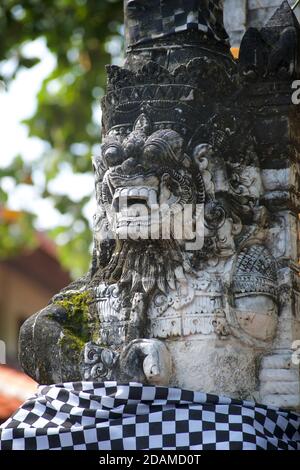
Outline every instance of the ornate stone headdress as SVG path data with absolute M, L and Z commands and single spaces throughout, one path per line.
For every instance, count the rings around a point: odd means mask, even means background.
M 107 67 L 108 77 L 107 95 L 102 99 L 103 119 L 103 128 L 104 134 L 111 133 L 125 137 L 133 130 L 134 124 L 141 113 L 145 113 L 153 124 L 152 132 L 161 129 L 172 129 L 178 131 L 185 139 L 186 143 L 192 142 L 194 134 L 198 131 L 198 126 L 205 123 L 216 113 L 220 102 L 231 96 L 236 85 L 233 77 L 229 75 L 228 68 L 218 61 L 203 56 L 189 60 L 187 64 L 178 66 L 175 70 L 170 71 L 156 63 L 151 61 L 136 72 L 114 66 Z

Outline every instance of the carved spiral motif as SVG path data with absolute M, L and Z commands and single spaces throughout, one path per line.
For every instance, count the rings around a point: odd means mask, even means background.
M 209 201 L 205 206 L 205 223 L 207 227 L 208 228 L 212 230 L 217 230 L 221 228 L 225 221 L 226 217 L 226 213 L 223 207 L 216 201 Z
M 87 380 L 96 380 L 101 379 L 110 378 L 113 369 L 116 363 L 118 356 L 114 351 L 101 347 L 96 344 L 92 343 L 87 343 L 85 347 L 84 356 L 84 375 Z

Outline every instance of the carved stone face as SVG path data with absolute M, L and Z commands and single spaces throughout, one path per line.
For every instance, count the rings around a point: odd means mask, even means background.
M 176 238 L 189 239 L 193 236 L 186 231 L 181 234 L 180 228 L 175 225 L 182 221 L 182 212 L 186 205 L 191 205 L 197 202 L 197 189 L 193 173 L 197 171 L 190 158 L 184 151 L 184 141 L 177 131 L 169 129 L 162 129 L 151 133 L 149 121 L 143 113 L 138 119 L 132 132 L 123 139 L 115 135 L 113 130 L 106 136 L 102 149 L 102 164 L 104 171 L 101 194 L 98 203 L 103 206 L 106 214 L 109 229 L 116 239 L 150 239 L 155 240 L 174 237 L 174 232 L 179 229 Z M 167 226 L 170 218 L 172 223 Z M 162 229 L 164 222 L 166 229 Z

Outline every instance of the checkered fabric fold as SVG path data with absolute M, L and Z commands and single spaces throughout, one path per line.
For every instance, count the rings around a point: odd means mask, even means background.
M 85 382 L 78 382 L 39 387 L 37 394 L 18 409 L 12 417 L 0 427 L 0 450 L 27 450 L 60 449 L 79 450 L 151 450 L 157 449 L 172 450 L 300 450 L 300 415 L 290 412 L 248 402 L 196 392 L 172 388 L 149 386 L 136 383 L 121 385 L 114 382 L 97 383 Z
M 228 43 L 228 37 L 223 24 L 223 0 L 134 0 L 127 0 L 125 7 L 125 21 L 126 25 L 125 30 L 127 45 L 131 46 L 167 36 L 174 33 L 189 30 L 201 31 L 213 37 L 218 41 Z

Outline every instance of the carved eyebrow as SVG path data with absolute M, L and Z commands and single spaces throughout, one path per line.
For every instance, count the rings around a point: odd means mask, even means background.
M 108 142 L 103 142 L 101 146 L 102 154 L 106 152 L 109 148 L 116 148 L 122 151 L 123 151 L 123 147 L 120 142 L 116 141 L 112 141 Z

